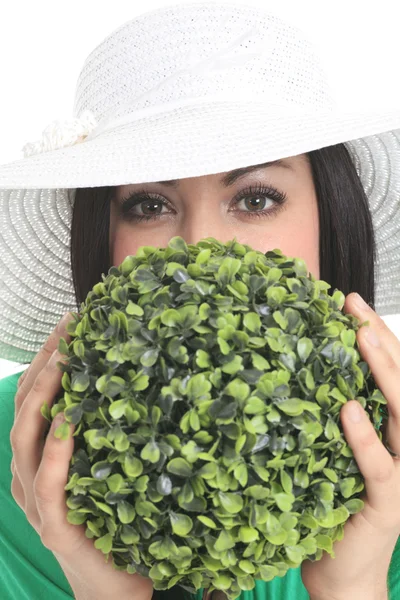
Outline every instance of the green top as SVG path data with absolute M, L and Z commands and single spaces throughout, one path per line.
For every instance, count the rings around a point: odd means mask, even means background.
M 25 514 L 19 507 L 13 498 L 11 492 L 12 473 L 10 468 L 12 457 L 10 434 L 14 419 L 14 398 L 21 371 L 0 380 L 0 462 L 2 466 L 0 473 L 0 596 L 1 600 L 65 600 L 74 597 L 70 585 L 52 552 L 42 544 L 39 536 L 27 520 Z M 243 591 L 239 598 L 243 600 L 309 600 L 309 596 L 302 582 L 300 568 L 290 569 L 283 578 L 277 577 L 268 583 L 257 579 L 255 588 L 250 591 Z M 400 536 L 391 561 L 389 576 L 389 600 L 400 600 Z M 201 600 L 203 589 L 197 591 L 195 599 Z

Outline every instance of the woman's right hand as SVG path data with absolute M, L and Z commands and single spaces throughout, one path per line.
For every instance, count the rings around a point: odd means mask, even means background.
M 61 336 L 69 343 L 70 337 L 66 330 L 66 324 L 74 319 L 70 312 L 58 324 L 19 381 L 15 401 L 15 415 L 10 437 L 13 454 L 11 466 L 13 477 L 11 491 L 16 502 L 25 513 L 29 522 L 39 535 L 44 546 L 52 551 L 64 572 L 77 600 L 98 600 L 116 598 L 120 600 L 151 600 L 153 592 L 151 579 L 139 575 L 116 570 L 112 565 L 111 557 L 105 563 L 105 555 L 94 546 L 94 540 L 85 536 L 85 525 L 72 525 L 67 520 L 67 509 L 65 489 L 67 482 L 70 462 L 74 447 L 73 431 L 75 426 L 70 425 L 70 436 L 67 441 L 55 438 L 54 432 L 58 425 L 53 422 L 45 439 L 46 423 L 40 409 L 45 400 L 51 409 L 55 396 L 61 388 L 62 371 L 55 364 L 63 358 L 57 349 Z

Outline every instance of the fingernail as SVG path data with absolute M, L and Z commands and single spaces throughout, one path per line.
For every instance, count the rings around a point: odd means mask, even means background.
M 355 298 L 355 304 L 362 310 L 368 310 L 370 307 L 358 293 L 356 293 Z
M 348 416 L 349 420 L 353 423 L 360 423 L 363 416 L 363 410 L 360 404 L 356 401 L 355 402 L 351 402 L 348 408 Z
M 56 366 L 56 362 L 60 359 L 59 354 L 57 348 L 53 353 L 50 358 L 50 365 L 51 367 L 55 367 Z
M 52 425 L 52 426 L 54 430 L 65 421 L 64 415 L 62 411 L 60 414 L 59 412 L 53 420 Z
M 365 335 L 368 342 L 375 347 L 379 347 L 380 346 L 380 342 L 378 337 L 374 330 L 370 327 L 368 327 Z
M 66 312 L 68 313 L 65 313 L 61 320 L 61 324 L 64 326 L 71 320 L 72 316 L 70 312 Z

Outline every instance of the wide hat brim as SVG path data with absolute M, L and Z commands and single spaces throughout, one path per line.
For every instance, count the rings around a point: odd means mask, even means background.
M 273 110 L 261 103 L 219 102 L 184 107 L 123 124 L 77 144 L 36 155 L 0 166 L 0 281 L 2 292 L 0 300 L 0 358 L 26 364 L 32 360 L 65 312 L 80 310 L 75 301 L 70 260 L 70 229 L 73 205 L 73 191 L 80 187 L 113 186 L 214 174 L 295 155 L 343 142 L 350 151 L 368 198 L 374 223 L 377 245 L 376 310 L 381 316 L 400 313 L 400 111 L 381 111 L 374 114 L 358 114 L 333 111 L 311 113 L 281 109 Z
M 295 155 L 316 149 L 400 128 L 400 110 L 381 111 L 374 113 L 327 111 L 314 111 L 276 107 L 259 103 L 220 101 L 187 106 L 129 122 L 106 131 L 92 140 L 89 136 L 81 143 L 21 159 L 0 166 L 0 188 L 67 188 L 111 186 L 197 176 L 227 171 L 232 169 Z

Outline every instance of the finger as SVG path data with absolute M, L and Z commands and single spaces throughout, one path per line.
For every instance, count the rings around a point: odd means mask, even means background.
M 368 502 L 376 510 L 381 511 L 391 500 L 391 486 L 397 486 L 398 475 L 392 458 L 380 440 L 367 414 L 358 401 L 350 400 L 342 407 L 340 415 L 346 439 L 353 452 L 354 457 L 365 480 Z M 358 412 L 360 420 L 356 423 L 352 419 L 353 411 Z M 398 489 L 393 497 L 398 498 Z
M 18 474 L 15 474 L 12 479 L 11 490 L 12 495 L 17 505 L 25 512 L 25 496 Z
M 43 441 L 44 429 L 47 423 L 40 411 L 42 404 L 46 402 L 51 407 L 57 394 L 61 387 L 62 373 L 56 364 L 61 355 L 56 349 L 51 358 L 39 374 L 27 396 L 27 401 L 23 403 L 12 428 L 10 438 L 15 466 L 18 472 L 25 494 L 27 504 L 26 509 L 31 509 L 33 500 L 32 493 L 33 482 L 40 464 L 43 448 Z
M 59 413 L 54 420 L 44 445 L 42 459 L 35 478 L 33 486 L 36 504 L 41 523 L 41 529 L 40 533 L 43 544 L 52 551 L 61 553 L 72 548 L 76 544 L 75 550 L 78 551 L 84 537 L 85 526 L 70 525 L 67 520 L 68 509 L 66 501 L 65 487 L 67 483 L 70 463 L 74 448 L 74 440 L 72 436 L 75 426 L 69 423 L 69 438 L 65 441 L 54 436 L 57 427 L 63 422 L 63 413 Z
M 385 351 L 392 357 L 393 361 L 400 369 L 400 342 L 396 335 L 391 330 L 379 315 L 367 304 L 359 306 L 356 293 L 351 293 L 346 298 L 344 306 L 345 312 L 354 314 L 361 322 L 369 321 L 371 328 L 376 332 Z M 363 326 L 360 331 L 365 328 Z
M 56 327 L 46 341 L 42 348 L 34 358 L 32 362 L 28 368 L 19 379 L 19 384 L 15 398 L 15 410 L 14 417 L 15 419 L 22 405 L 38 374 L 49 360 L 54 351 L 58 348 L 59 341 L 62 336 L 68 344 L 71 340 L 71 338 L 66 329 L 67 324 L 74 319 L 71 313 L 67 313 L 59 322 Z
M 387 408 L 389 416 L 386 424 L 385 437 L 388 441 L 393 451 L 400 454 L 400 367 L 395 361 L 392 356 L 386 349 L 380 338 L 381 334 L 377 331 L 374 332 L 380 345 L 376 346 L 370 343 L 370 327 L 363 327 L 357 332 L 357 337 L 363 359 L 367 362 L 377 385 L 387 401 Z
M 21 375 L 18 380 L 17 385 L 17 391 L 21 386 L 29 370 L 29 366 Z

